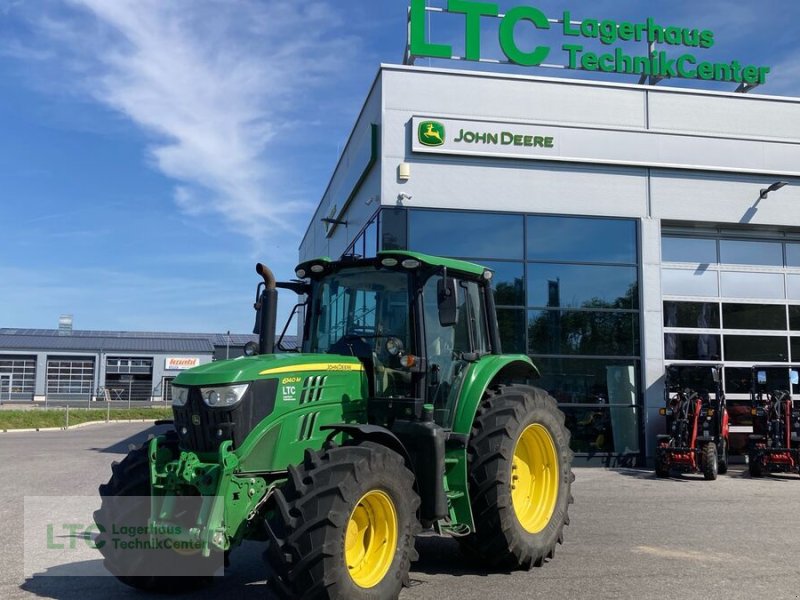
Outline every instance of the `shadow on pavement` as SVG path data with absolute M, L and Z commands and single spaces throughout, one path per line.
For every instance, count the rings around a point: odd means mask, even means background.
M 264 583 L 265 570 L 261 560 L 261 548 L 259 544 L 247 543 L 242 547 L 237 549 L 232 557 L 232 565 L 225 571 L 225 576 L 206 588 L 176 595 L 145 594 L 125 585 L 112 576 L 77 576 L 78 573 L 96 573 L 101 566 L 101 560 L 80 562 L 56 566 L 35 574 L 23 583 L 19 588 L 40 597 L 56 600 L 86 600 L 92 598 L 102 599 L 125 597 L 142 599 L 149 598 L 189 598 L 201 600 L 261 600 L 268 597 Z
M 145 430 L 137 433 L 117 442 L 107 447 L 103 448 L 94 447 L 88 449 L 98 452 L 104 453 L 127 454 L 131 445 L 138 446 L 144 443 L 153 437 L 163 434 L 171 428 L 171 425 L 153 425 Z

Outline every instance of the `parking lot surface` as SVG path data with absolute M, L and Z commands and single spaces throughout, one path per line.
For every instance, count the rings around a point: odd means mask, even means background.
M 657 480 L 651 470 L 576 468 L 571 523 L 553 561 L 529 572 L 489 573 L 464 562 L 453 539 L 426 537 L 419 538 L 420 560 L 412 565 L 412 584 L 401 596 L 404 600 L 429 598 L 490 599 L 537 598 L 638 599 L 762 598 L 783 599 L 800 598 L 800 477 L 794 475 L 772 476 L 761 480 L 751 479 L 742 465 L 734 465 L 728 474 L 711 483 L 696 475 Z M 25 496 L 84 496 L 96 494 L 97 486 L 109 478 L 111 460 L 120 460 L 130 445 L 159 430 L 145 424 L 93 425 L 71 431 L 0 434 L 0 532 L 4 541 L 0 548 L 0 597 L 4 599 L 52 598 L 59 600 L 84 600 L 146 597 L 106 577 L 69 577 L 70 566 L 26 578 L 23 566 L 23 508 Z M 243 600 L 266 597 L 259 545 L 250 543 L 235 551 L 225 579 L 208 590 L 192 594 L 191 598 Z

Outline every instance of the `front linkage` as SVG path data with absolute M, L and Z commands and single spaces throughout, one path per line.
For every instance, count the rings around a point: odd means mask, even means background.
M 151 440 L 148 449 L 152 490 L 150 531 L 176 531 L 175 525 L 182 524 L 181 504 L 175 501 L 183 497 L 201 497 L 199 509 L 183 534 L 187 541 L 201 544 L 202 555 L 207 558 L 213 550 L 226 552 L 246 538 L 257 537 L 258 522 L 255 518 L 269 491 L 276 483 L 269 484 L 261 477 L 242 477 L 234 475 L 240 463 L 230 441 L 225 441 L 219 447 L 216 462 L 205 462 L 194 452 L 179 450 L 179 455 L 175 456 L 176 448 L 164 443 L 165 437 L 158 437 Z

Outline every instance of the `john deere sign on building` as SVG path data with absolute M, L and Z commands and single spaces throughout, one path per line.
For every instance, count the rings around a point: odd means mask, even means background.
M 428 40 L 425 0 L 411 0 L 409 53 L 411 57 L 454 58 L 477 61 L 484 57 L 484 45 L 481 36 L 481 25 L 485 18 L 499 18 L 499 46 L 509 62 L 525 66 L 543 66 L 547 60 L 564 60 L 566 68 L 597 72 L 669 78 L 680 78 L 757 85 L 765 83 L 771 67 L 747 64 L 739 60 L 723 62 L 704 61 L 700 53 L 715 45 L 714 31 L 689 27 L 659 24 L 652 18 L 637 22 L 590 18 L 573 22 L 571 12 L 564 10 L 556 20 L 550 18 L 535 6 L 519 5 L 502 14 L 497 3 L 462 0 L 448 0 L 446 12 L 464 15 L 464 57 L 453 56 L 452 46 Z M 547 45 L 539 45 L 531 50 L 521 49 L 531 45 L 529 40 L 537 40 L 537 30 L 549 30 L 554 25 L 560 27 L 565 41 L 561 46 L 562 58 L 557 58 L 555 49 Z M 622 42 L 638 42 L 668 46 L 670 50 L 655 50 L 644 55 L 630 54 L 617 44 Z M 582 42 L 599 42 L 606 52 L 589 51 Z

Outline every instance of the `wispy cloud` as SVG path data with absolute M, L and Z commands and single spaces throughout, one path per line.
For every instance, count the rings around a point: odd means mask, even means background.
M 284 123 L 294 122 L 308 100 L 307 91 L 333 82 L 356 50 L 354 40 L 345 35 L 343 25 L 327 1 L 313 0 L 304 3 L 206 0 L 67 0 L 66 5 L 49 3 L 50 10 L 31 17 L 35 54 L 14 40 L 4 45 L 6 53 L 23 59 L 55 60 L 68 71 L 70 86 L 131 120 L 149 135 L 148 157 L 154 167 L 175 182 L 173 200 L 185 213 L 219 215 L 230 227 L 254 240 L 264 240 L 268 231 L 287 230 L 286 223 L 304 221 L 290 219 L 317 199 L 296 193 L 297 185 L 278 167 L 284 165 L 283 136 L 297 136 L 299 132 L 282 128 Z

